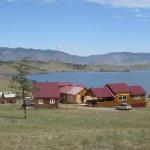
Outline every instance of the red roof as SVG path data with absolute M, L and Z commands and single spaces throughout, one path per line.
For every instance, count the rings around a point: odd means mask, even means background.
M 58 98 L 60 97 L 59 88 L 59 84 L 55 82 L 48 82 L 46 83 L 40 82 L 36 83 L 34 83 L 35 88 L 38 88 L 33 92 L 33 96 L 36 98 Z
M 139 85 L 135 85 L 133 86 L 129 86 L 130 91 L 132 95 L 145 95 L 146 93 L 146 91 Z
M 104 87 L 105 88 L 91 88 L 91 90 L 94 94 L 96 97 L 105 97 L 103 98 L 108 97 L 113 97 L 109 91 Z
M 125 83 L 117 83 L 113 84 L 107 84 L 106 87 L 108 87 L 113 93 L 126 92 L 130 92 L 130 90 L 127 84 Z
M 73 84 L 70 82 L 58 82 L 59 86 L 62 87 L 67 86 L 71 86 Z

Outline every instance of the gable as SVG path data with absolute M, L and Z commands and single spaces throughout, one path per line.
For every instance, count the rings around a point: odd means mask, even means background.
M 130 91 L 128 85 L 125 83 L 116 83 L 112 84 L 108 84 L 105 86 L 111 90 L 111 92 L 113 92 L 114 94 L 119 93 L 129 93 Z
M 110 94 L 109 90 L 106 90 L 108 89 L 104 87 L 102 88 L 92 88 L 90 89 L 91 91 L 95 96 L 100 98 L 101 96 L 102 98 L 109 97 L 113 97 L 111 93 Z

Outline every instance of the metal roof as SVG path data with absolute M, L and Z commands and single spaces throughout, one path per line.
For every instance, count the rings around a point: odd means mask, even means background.
M 129 92 L 130 92 L 130 90 L 127 84 L 125 83 L 115 83 L 113 84 L 107 84 L 106 87 L 108 87 L 112 92 L 116 94 L 117 93 L 122 92 L 126 92 L 124 93 Z
M 130 91 L 132 95 L 145 95 L 146 93 L 146 91 L 139 85 L 132 85 L 134 86 L 129 86 Z
M 113 97 L 111 93 L 110 94 L 109 90 L 106 89 L 108 88 L 103 87 L 101 88 L 91 88 L 91 90 L 94 94 L 96 97 L 101 98 L 99 97 L 103 98 L 108 97 Z
M 84 87 L 73 85 L 74 86 L 69 86 L 63 87 L 60 89 L 60 93 L 63 93 L 72 95 L 76 95 L 84 89 Z
M 36 98 L 59 98 L 60 96 L 59 88 L 59 84 L 55 82 L 48 82 L 46 83 L 42 82 L 37 82 L 39 83 L 34 83 L 35 88 L 36 88 L 34 92 L 33 91 L 33 96 Z

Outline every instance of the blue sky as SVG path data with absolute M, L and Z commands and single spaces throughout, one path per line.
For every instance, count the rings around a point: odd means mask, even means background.
M 86 56 L 89 55 L 102 54 L 116 51 L 121 52 L 129 51 L 130 52 L 150 52 L 150 0 L 0 0 L 0 47 L 21 47 L 28 48 L 51 49 L 55 49 L 63 51 L 72 54 L 82 55 Z

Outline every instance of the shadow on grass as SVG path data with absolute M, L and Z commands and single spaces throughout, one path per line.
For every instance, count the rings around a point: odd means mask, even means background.
M 24 117 L 25 116 L 17 116 L 5 115 L 0 114 L 0 118 L 10 119 L 14 119 L 21 120 L 19 119 L 24 120 L 25 120 Z

